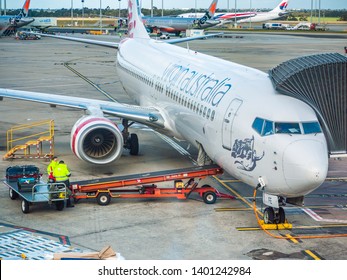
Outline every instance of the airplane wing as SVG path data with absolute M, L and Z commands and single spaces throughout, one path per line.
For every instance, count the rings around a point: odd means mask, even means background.
M 104 47 L 108 47 L 116 49 L 118 49 L 119 45 L 119 43 L 113 42 L 101 41 L 97 40 L 89 39 L 74 37 L 57 35 L 43 34 L 44 33 L 29 32 L 37 35 L 47 37 L 51 37 L 53 38 L 66 40 L 84 43 L 96 45 Z M 184 42 L 189 41 L 201 39 L 205 39 L 205 38 L 218 36 L 223 34 L 223 32 L 219 32 L 221 33 L 208 34 L 199 36 L 189 37 L 178 38 L 166 40 L 165 42 L 171 44 L 175 44 Z
M 102 116 L 104 114 L 118 117 L 141 123 L 154 128 L 164 128 L 164 120 L 159 111 L 154 108 L 147 108 L 138 106 L 106 101 L 76 97 L 70 97 L 61 95 L 41 93 L 0 88 L 0 101 L 4 98 L 16 99 L 41 103 L 52 105 L 56 105 L 73 108 L 84 110 L 91 114 L 98 116 Z
M 113 42 L 102 41 L 90 39 L 74 37 L 57 35 L 53 35 L 41 33 L 31 32 L 27 32 L 29 33 L 41 36 L 47 37 L 51 37 L 53 38 L 66 40 L 78 42 L 83 43 L 91 44 L 100 46 L 104 47 L 108 47 L 116 49 L 118 49 L 119 43 Z

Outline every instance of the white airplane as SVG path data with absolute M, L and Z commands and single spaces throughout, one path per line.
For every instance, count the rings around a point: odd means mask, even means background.
M 289 0 L 284 0 L 276 7 L 272 10 L 268 12 L 263 12 L 255 13 L 257 14 L 253 17 L 243 19 L 236 21 L 239 23 L 247 23 L 252 22 L 250 23 L 260 22 L 264 22 L 266 21 L 278 19 L 288 14 L 288 12 L 286 10 L 289 3 Z
M 320 186 L 326 178 L 328 167 L 328 154 L 327 143 L 315 113 L 312 108 L 303 102 L 276 92 L 268 75 L 262 71 L 210 56 L 188 49 L 168 44 L 190 40 L 194 38 L 184 38 L 162 41 L 150 39 L 139 15 L 138 0 L 129 0 L 129 37 L 117 43 L 61 36 L 45 35 L 49 37 L 53 37 L 114 48 L 118 48 L 117 57 L 117 68 L 120 80 L 125 90 L 140 106 L 133 106 L 111 102 L 49 94 L 6 89 L 0 89 L 0 99 L 10 98 L 78 108 L 88 113 L 76 122 L 71 133 L 71 146 L 74 153 L 82 160 L 95 164 L 106 164 L 117 160 L 122 153 L 124 146 L 130 148 L 130 153 L 138 154 L 138 139 L 134 133 L 129 138 L 128 127 L 129 121 L 142 123 L 167 135 L 188 141 L 199 149 L 199 158 L 208 158 L 220 166 L 228 173 L 255 188 L 262 187 L 264 203 L 270 206 L 266 208 L 264 215 L 268 222 L 284 222 L 285 218 L 283 203 L 302 202 L 304 196 Z M 125 130 L 123 131 L 104 115 L 122 117 Z
M 230 23 L 234 22 L 236 18 L 237 23 L 260 22 L 277 19 L 287 14 L 286 9 L 290 0 L 285 1 L 281 1 L 279 5 L 272 10 L 268 12 L 257 12 L 253 11 L 238 13 L 233 12 L 223 13 L 215 13 L 213 19 L 221 21 L 221 24 Z M 192 18 L 200 17 L 202 13 L 185 13 L 177 16 L 177 17 Z
M 14 16 L 8 15 L 4 15 L 0 16 L 0 36 L 5 34 L 17 28 L 23 27 L 24 26 L 34 21 L 34 19 L 32 18 L 28 18 L 29 7 L 30 5 L 30 0 L 25 0 L 23 7 L 21 11 L 18 15 Z

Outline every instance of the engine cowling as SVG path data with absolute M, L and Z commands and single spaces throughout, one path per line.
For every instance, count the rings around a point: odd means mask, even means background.
M 71 133 L 71 149 L 76 156 L 82 160 L 95 164 L 107 164 L 113 162 L 121 156 L 123 149 L 124 140 L 121 132 L 117 126 L 107 118 L 91 116 L 84 116 L 77 121 L 73 127 Z

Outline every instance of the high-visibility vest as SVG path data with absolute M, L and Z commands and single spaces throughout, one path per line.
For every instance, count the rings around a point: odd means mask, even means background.
M 51 172 L 52 174 L 55 168 L 59 163 L 59 162 L 52 160 L 48 166 L 47 169 L 47 173 L 49 176 Z
M 68 180 L 68 178 L 71 174 L 69 170 L 68 169 L 67 165 L 62 163 L 60 163 L 54 168 L 53 173 L 53 175 L 56 179 L 56 181 L 64 181 Z

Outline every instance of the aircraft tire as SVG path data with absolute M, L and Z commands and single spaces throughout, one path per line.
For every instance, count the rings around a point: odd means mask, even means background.
M 278 223 L 285 223 L 286 218 L 285 217 L 285 212 L 283 208 L 284 207 L 279 207 L 278 218 Z
M 139 151 L 139 145 L 138 138 L 137 134 L 131 134 L 130 137 L 130 154 L 133 155 L 138 155 Z
M 264 220 L 264 223 L 267 224 L 273 224 L 275 219 L 274 209 L 271 207 L 266 207 L 264 211 L 264 217 L 263 215 Z

